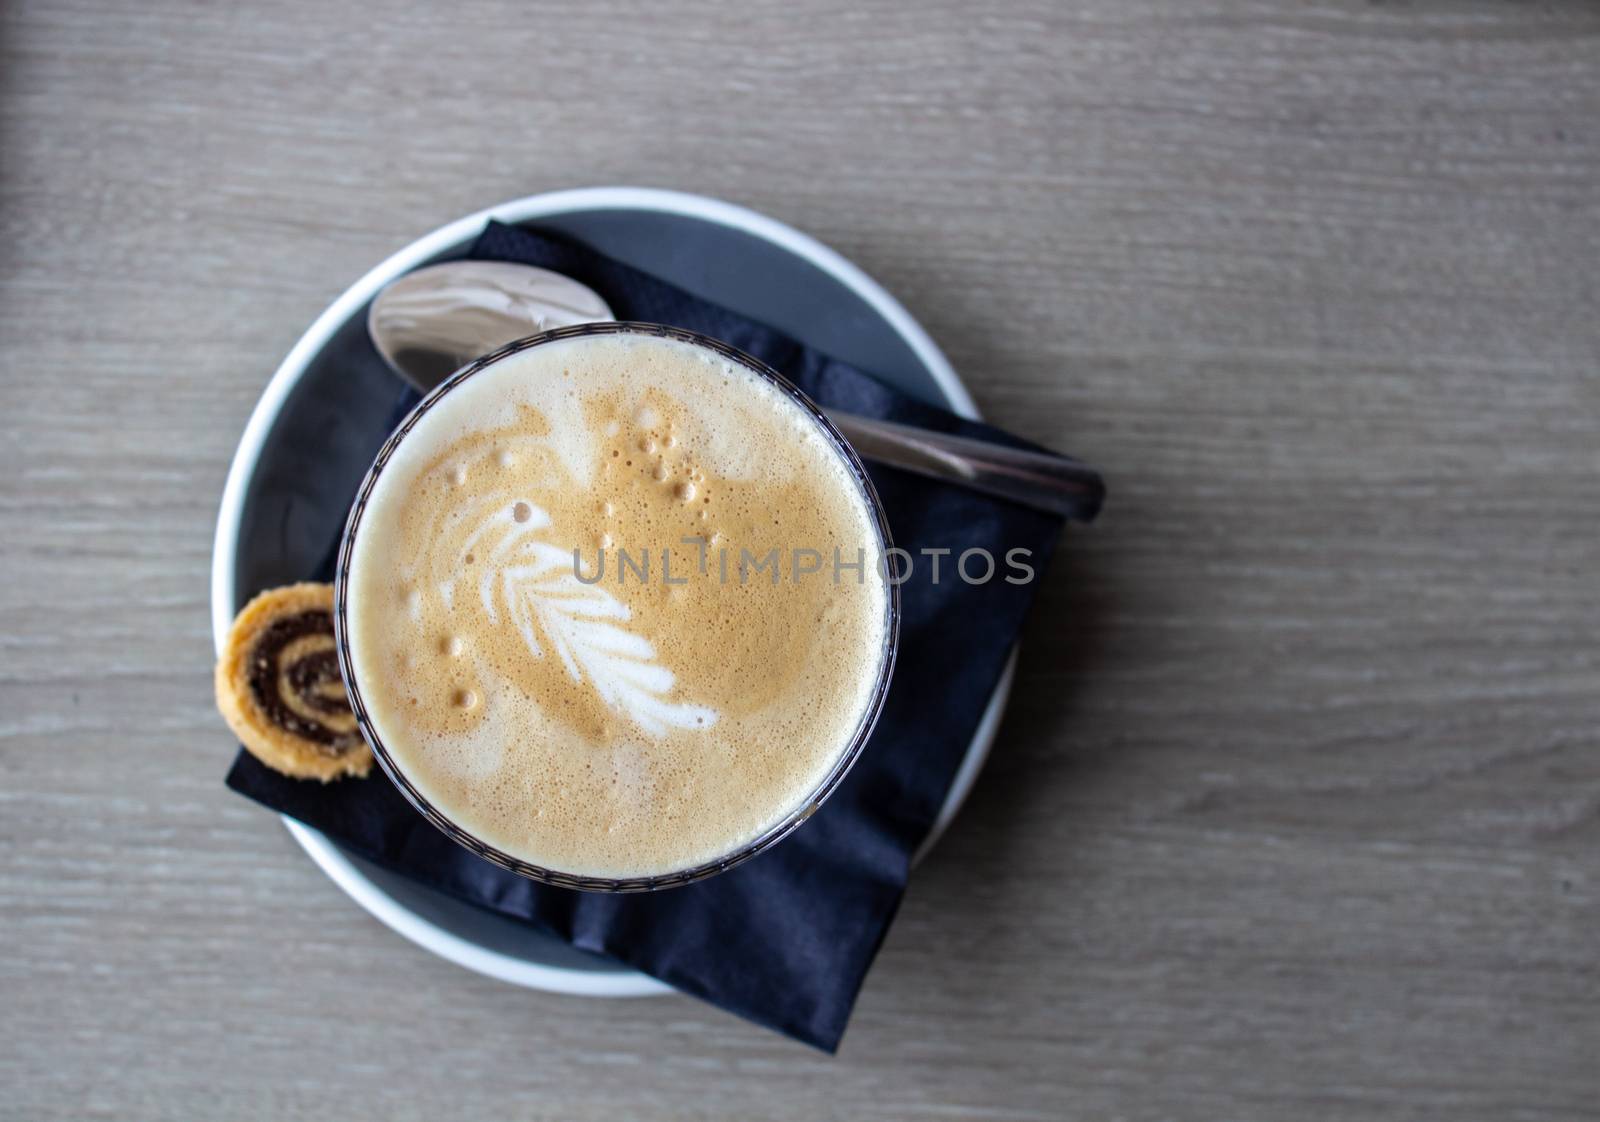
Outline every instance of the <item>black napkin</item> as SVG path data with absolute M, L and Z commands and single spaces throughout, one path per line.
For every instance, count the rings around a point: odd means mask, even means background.
M 913 576 L 901 586 L 903 615 L 897 668 L 879 725 L 854 768 L 823 808 L 782 843 L 731 871 L 685 887 L 645 894 L 607 895 L 552 888 L 511 874 L 456 845 L 428 824 L 377 769 L 367 780 L 320 784 L 281 777 L 241 750 L 226 781 L 234 790 L 317 828 L 360 855 L 460 898 L 533 923 L 582 949 L 610 956 L 687 992 L 827 1051 L 835 1051 L 866 972 L 901 901 L 911 857 L 936 817 L 1018 633 L 1035 588 L 1006 582 L 1008 550 L 1028 549 L 1027 565 L 1042 575 L 1062 527 L 1060 519 L 872 463 L 869 468 L 888 514 L 895 543 L 914 555 Z M 562 237 L 490 223 L 468 256 L 527 263 L 563 272 L 600 292 L 620 319 L 669 323 L 719 338 L 767 362 L 824 405 L 1017 445 L 1017 438 L 932 407 L 770 329 Z M 957 556 L 974 547 L 986 548 L 1000 563 L 992 581 L 968 585 L 953 570 Z M 925 550 L 945 549 L 936 585 Z

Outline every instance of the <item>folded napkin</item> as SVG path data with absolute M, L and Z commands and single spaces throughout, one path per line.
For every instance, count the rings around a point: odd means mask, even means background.
M 869 464 L 897 545 L 914 554 L 913 576 L 901 586 L 903 616 L 897 667 L 878 727 L 852 771 L 823 807 L 784 841 L 733 870 L 684 887 L 643 894 L 589 894 L 535 883 L 488 863 L 443 836 L 408 804 L 382 773 L 327 785 L 284 778 L 241 750 L 226 781 L 232 789 L 316 828 L 363 857 L 472 903 L 532 923 L 580 948 L 606 955 L 732 1012 L 830 1052 L 836 1049 L 864 978 L 902 898 L 912 855 L 930 830 L 1019 632 L 1035 586 L 1005 582 L 1007 550 L 1029 549 L 1028 565 L 1042 575 L 1063 525 L 1057 518 L 877 464 Z M 1010 435 L 929 406 L 773 330 L 557 235 L 491 223 L 472 248 L 469 257 L 520 262 L 563 272 L 599 291 L 620 319 L 657 322 L 688 328 L 725 341 L 769 363 L 826 406 L 1027 447 Z M 996 578 L 969 585 L 952 571 L 956 557 L 974 547 L 986 548 L 1000 561 Z M 937 584 L 923 550 L 947 549 Z

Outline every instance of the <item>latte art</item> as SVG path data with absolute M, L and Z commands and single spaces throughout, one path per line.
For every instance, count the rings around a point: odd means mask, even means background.
M 482 549 L 495 539 L 477 583 L 480 601 L 490 625 L 499 625 L 503 615 L 523 638 L 530 654 L 539 659 L 546 654 L 540 635 L 561 660 L 575 684 L 588 684 L 606 704 L 650 735 L 660 736 L 670 728 L 706 727 L 715 723 L 717 713 L 704 707 L 663 701 L 675 683 L 671 671 L 656 664 L 656 650 L 649 641 L 618 626 L 632 617 L 629 607 L 607 591 L 584 583 L 576 573 L 574 555 L 533 536 L 551 523 L 548 515 L 530 502 L 501 495 L 499 509 L 468 537 L 468 546 Z
M 719 355 L 671 338 L 616 334 L 551 341 L 511 355 L 453 385 L 418 417 L 372 485 L 350 552 L 346 589 L 350 663 L 373 731 L 415 792 L 471 835 L 532 866 L 600 877 L 652 876 L 692 867 L 735 851 L 803 805 L 845 750 L 871 704 L 887 644 L 889 590 L 872 568 L 848 581 L 730 583 L 698 576 L 706 548 L 765 553 L 800 543 L 853 556 L 880 546 L 873 510 L 848 464 L 811 415 L 765 378 Z M 612 551 L 654 559 L 677 578 L 638 579 L 585 572 L 579 558 Z

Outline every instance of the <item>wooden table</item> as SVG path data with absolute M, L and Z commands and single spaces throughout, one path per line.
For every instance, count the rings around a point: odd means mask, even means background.
M 0 1117 L 24 1119 L 919 1118 L 1579 1118 L 1596 1110 L 1600 1020 L 1600 10 L 1590 3 L 1151 2 L 619 4 L 414 5 L 19 2 L 0 17 Z M 432 957 L 377 925 L 316 870 L 273 818 L 222 789 L 231 743 L 211 705 L 207 578 L 213 520 L 230 453 L 268 373 L 329 298 L 391 250 L 454 215 L 537 190 L 602 182 L 648 182 L 732 198 L 808 230 L 861 263 L 929 325 L 994 421 L 1103 465 L 1113 498 L 1100 525 L 1069 537 L 1041 592 L 1009 717 L 970 806 L 916 879 L 835 1059 L 681 997 L 605 1002 L 510 989 Z

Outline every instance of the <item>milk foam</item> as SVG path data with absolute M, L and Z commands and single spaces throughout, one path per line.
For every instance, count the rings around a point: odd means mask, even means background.
M 879 543 L 871 511 L 852 473 L 811 416 L 761 376 L 690 344 L 638 334 L 559 340 L 518 353 L 476 374 L 440 398 L 399 445 L 368 496 L 346 583 L 352 665 L 373 725 L 395 764 L 427 800 L 473 835 L 529 863 L 576 874 L 612 877 L 660 875 L 727 855 L 786 817 L 806 799 L 844 751 L 870 703 L 886 640 L 888 590 L 875 562 Z M 863 568 L 793 577 L 786 561 L 795 547 L 867 562 Z M 741 549 L 758 558 L 776 547 L 786 562 L 782 579 L 739 580 Z M 650 558 L 650 580 L 616 570 L 620 551 Z M 725 583 L 716 558 L 731 554 Z M 663 549 L 674 583 L 662 578 Z

